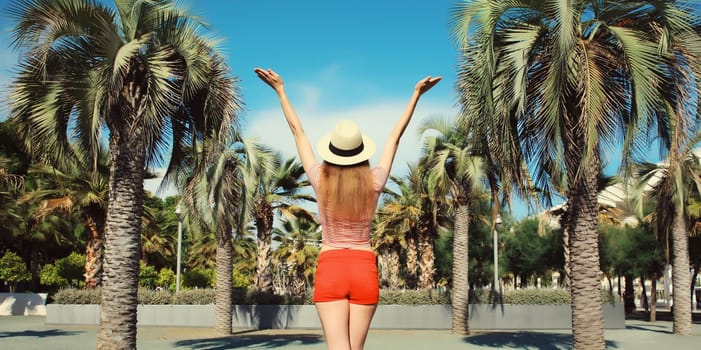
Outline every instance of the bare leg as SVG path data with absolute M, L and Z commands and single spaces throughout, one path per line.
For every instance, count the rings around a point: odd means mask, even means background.
M 351 350 L 351 344 L 349 334 L 349 300 L 340 300 L 329 302 L 317 302 L 316 306 L 321 322 L 324 335 L 327 345 L 327 349 L 332 350 Z
M 363 350 L 364 345 L 373 316 L 377 306 L 376 304 L 366 305 L 353 304 L 351 303 L 349 308 L 350 310 L 350 319 L 349 326 L 351 350 Z

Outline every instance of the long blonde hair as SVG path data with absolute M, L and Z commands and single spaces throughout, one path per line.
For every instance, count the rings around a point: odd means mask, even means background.
M 373 182 L 372 175 L 368 160 L 354 165 L 346 166 L 341 166 L 325 162 L 321 168 L 320 181 L 319 205 L 325 207 L 328 213 L 332 213 L 337 217 L 341 219 L 364 219 L 373 216 L 375 207 L 374 198 Z

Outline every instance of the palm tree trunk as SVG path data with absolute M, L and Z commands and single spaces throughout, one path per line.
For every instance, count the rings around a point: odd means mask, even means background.
M 413 229 L 407 235 L 406 240 L 407 244 L 406 251 L 407 256 L 406 257 L 406 287 L 409 289 L 416 289 L 417 285 L 417 274 L 419 269 L 418 254 L 418 246 L 417 242 L 416 233 Z
M 143 193 L 145 158 L 145 151 L 143 131 L 140 127 L 125 126 L 121 128 L 111 128 L 110 143 L 111 166 L 110 173 L 109 200 L 106 225 L 104 264 L 104 277 L 101 300 L 100 327 L 97 340 L 97 349 L 102 350 L 135 349 L 137 328 L 137 290 L 138 286 L 141 226 L 143 207 Z
M 635 293 L 634 288 L 633 277 L 630 273 L 626 273 L 624 277 L 625 278 L 624 297 L 623 296 L 625 314 L 627 315 L 633 312 L 635 308 Z
M 270 262 L 271 252 L 271 244 L 264 238 L 258 240 L 258 245 L 257 266 L 254 284 L 256 289 L 260 291 L 269 292 L 273 292 L 272 275 L 272 267 Z
M 103 236 L 104 224 L 102 223 L 103 219 L 101 218 L 88 215 L 86 219 L 89 236 L 88 240 L 86 243 L 85 280 L 85 287 L 88 289 L 92 289 L 101 285 L 103 270 Z
M 216 266 L 216 273 L 215 318 L 215 330 L 222 334 L 228 335 L 232 333 L 232 299 L 233 277 L 233 250 L 231 232 L 231 228 L 225 224 L 219 224 L 217 231 Z
M 31 278 L 29 282 L 30 286 L 30 290 L 34 290 L 35 291 L 39 289 L 40 279 L 39 275 L 40 265 L 39 263 L 40 259 L 40 255 L 38 249 L 32 249 L 30 255 L 29 271 L 31 276 Z
M 690 300 L 692 301 L 691 308 L 693 310 L 695 306 L 693 303 L 696 290 L 695 284 L 696 278 L 697 280 L 699 270 L 699 266 L 695 264 L 692 263 L 691 267 L 692 267 L 694 272 L 693 273 L 690 280 Z M 696 301 L 698 304 L 699 300 L 697 297 Z
M 452 278 L 452 332 L 461 335 L 469 335 L 469 327 L 468 323 L 469 317 L 468 310 L 469 306 L 468 295 L 469 297 L 468 270 L 468 242 L 469 220 L 469 205 L 466 203 L 459 203 L 455 210 L 455 219 L 453 245 Z
M 272 207 L 266 202 L 262 200 L 257 207 L 256 212 L 256 219 L 255 223 L 257 230 L 258 245 L 257 266 L 254 284 L 255 288 L 260 291 L 273 293 L 273 275 L 271 261 L 272 256 L 271 251 L 272 240 L 273 218 Z
M 658 277 L 657 272 L 653 272 L 651 280 L 651 285 L 650 300 L 649 304 L 650 306 L 649 321 L 651 322 L 655 322 L 656 320 L 656 312 L 657 290 L 657 281 Z
M 389 260 L 388 264 L 390 269 L 390 276 L 389 283 L 391 289 L 399 289 L 400 285 L 399 278 L 400 263 L 399 250 L 399 244 L 395 244 L 393 248 L 390 251 Z
M 570 258 L 570 236 L 569 229 L 563 225 L 563 247 L 564 261 L 565 265 L 564 268 L 564 272 L 565 276 L 563 276 L 562 280 L 565 287 L 569 292 L 570 288 L 571 265 Z M 619 292 L 620 292 L 620 276 L 618 282 Z
M 303 265 L 299 265 L 295 264 L 293 267 L 293 272 L 292 295 L 302 297 L 306 295 L 306 287 L 304 270 L 305 270 Z
M 672 277 L 673 287 L 673 333 L 680 335 L 692 335 L 691 322 L 691 306 L 688 292 L 690 289 L 690 277 L 688 249 L 688 237 L 683 210 L 676 209 L 675 212 L 672 237 L 673 255 L 673 273 Z
M 378 262 L 380 282 L 380 288 L 389 286 L 390 275 L 389 256 L 389 252 L 386 248 L 382 248 L 378 257 Z
M 642 291 L 641 300 L 641 306 L 647 313 L 649 310 L 649 300 L 647 296 L 647 290 L 645 284 L 645 279 L 643 275 L 641 275 L 639 279 L 640 279 L 640 286 Z
M 601 303 L 597 220 L 598 216 L 597 189 L 597 173 L 599 169 L 598 160 L 592 157 L 591 164 L 578 169 L 586 169 L 583 174 L 576 174 L 577 167 L 571 167 L 568 176 L 570 182 L 568 186 L 568 209 L 566 214 L 565 229 L 569 236 L 570 291 L 571 295 L 573 343 L 573 349 L 587 350 L 604 349 L 605 345 L 603 325 L 603 311 Z M 582 156 L 570 158 L 576 164 L 577 159 L 582 160 Z
M 435 282 L 434 278 L 435 270 L 435 256 L 432 236 L 426 232 L 420 235 L 419 247 L 421 259 L 419 260 L 420 268 L 419 288 L 426 289 L 433 288 Z

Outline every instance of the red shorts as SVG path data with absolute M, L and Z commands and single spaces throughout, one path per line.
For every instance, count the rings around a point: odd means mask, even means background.
M 379 300 L 379 286 L 376 257 L 374 253 L 370 251 L 353 249 L 335 249 L 322 252 L 319 257 L 315 281 L 313 302 L 325 302 L 343 300 L 347 300 L 351 303 L 364 305 L 377 304 Z

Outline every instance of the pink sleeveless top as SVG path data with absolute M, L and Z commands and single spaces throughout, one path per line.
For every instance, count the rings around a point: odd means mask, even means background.
M 340 248 L 370 247 L 370 232 L 373 216 L 354 221 L 342 220 L 334 217 L 334 213 L 329 213 L 327 209 L 323 205 L 319 204 L 319 210 L 320 222 L 322 226 L 322 243 L 329 246 Z M 388 177 L 387 171 L 383 168 L 378 166 L 372 169 L 374 197 L 373 201 L 374 205 L 372 213 L 375 211 L 378 198 L 384 187 Z M 311 168 L 307 175 L 315 193 L 318 195 L 321 169 L 321 163 L 315 163 Z

